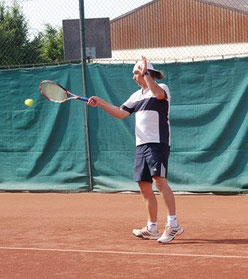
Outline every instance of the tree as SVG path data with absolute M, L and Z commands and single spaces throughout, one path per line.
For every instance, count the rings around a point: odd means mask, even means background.
M 62 29 L 56 30 L 58 29 L 53 28 L 50 24 L 46 24 L 46 26 L 45 30 L 42 34 L 41 45 L 42 43 L 41 50 L 41 58 L 44 63 L 58 62 L 64 60 L 63 39 L 63 33 Z
M 12 7 L 7 7 L 0 3 L 0 65 L 13 65 L 28 64 L 32 61 L 36 61 L 39 56 L 38 52 L 33 50 L 37 47 L 37 38 L 35 38 L 33 42 L 30 42 L 28 38 L 28 30 L 27 23 L 24 16 L 21 11 L 19 6 L 15 1 Z
M 64 60 L 63 49 L 63 33 L 62 29 L 57 30 L 47 23 L 44 32 L 40 32 L 32 39 L 30 39 L 27 21 L 16 1 L 12 7 L 5 7 L 4 4 L 0 3 L 0 66 L 15 65 L 21 65 L 45 63 L 50 63 L 62 61 Z

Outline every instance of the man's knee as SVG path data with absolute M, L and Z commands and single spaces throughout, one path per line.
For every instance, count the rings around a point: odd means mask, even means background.
M 166 178 L 158 176 L 154 176 L 153 179 L 154 182 L 156 187 L 160 193 L 161 192 L 162 192 L 163 189 L 166 188 L 167 184 L 167 182 Z
M 142 194 L 145 197 L 149 197 L 152 193 L 153 195 L 152 185 L 151 183 L 145 182 L 140 182 L 139 185 L 140 190 Z

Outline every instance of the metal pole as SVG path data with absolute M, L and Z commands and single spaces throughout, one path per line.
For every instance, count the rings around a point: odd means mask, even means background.
M 80 22 L 80 32 L 81 52 L 82 72 L 82 80 L 83 96 L 87 97 L 86 82 L 86 54 L 85 33 L 85 27 L 84 4 L 84 0 L 79 0 L 79 4 Z M 93 191 L 92 171 L 91 161 L 90 146 L 89 132 L 88 117 L 88 108 L 86 105 L 85 108 L 84 112 L 85 118 L 85 126 L 86 140 L 87 156 L 88 162 L 89 182 L 89 191 Z

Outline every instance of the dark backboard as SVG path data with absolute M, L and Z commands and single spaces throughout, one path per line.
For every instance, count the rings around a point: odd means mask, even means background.
M 85 19 L 85 36 L 86 54 L 86 58 L 111 58 L 111 50 L 110 27 L 110 22 L 109 18 L 98 18 L 94 19 Z M 65 60 L 80 60 L 81 58 L 80 28 L 80 23 L 79 19 L 74 19 L 70 20 L 63 20 L 64 44 L 64 56 Z

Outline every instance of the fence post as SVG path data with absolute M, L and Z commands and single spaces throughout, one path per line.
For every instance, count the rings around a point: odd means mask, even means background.
M 85 27 L 84 4 L 84 0 L 79 0 L 80 26 L 80 33 L 81 53 L 82 73 L 82 82 L 83 94 L 86 98 L 87 96 L 86 75 L 86 61 L 87 61 L 86 57 L 86 53 L 85 32 Z M 88 112 L 88 108 L 86 105 L 84 110 L 85 116 L 85 123 L 86 143 L 87 153 L 88 165 L 89 185 L 89 191 L 93 191 L 92 171 L 91 160 L 90 147 L 89 126 Z

